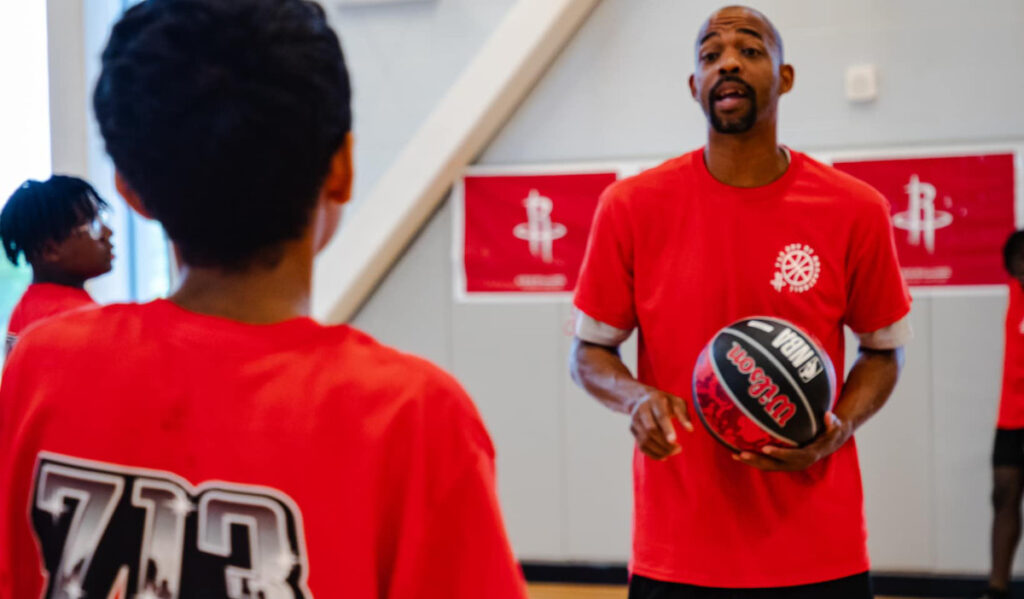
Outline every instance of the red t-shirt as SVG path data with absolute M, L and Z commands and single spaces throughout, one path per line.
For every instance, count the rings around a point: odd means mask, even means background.
M 8 326 L 6 346 L 8 352 L 20 334 L 31 324 L 39 320 L 76 309 L 96 306 L 95 302 L 85 290 L 62 285 L 47 283 L 34 283 L 28 287 L 10 315 Z
M 599 202 L 574 304 L 590 317 L 622 329 L 639 328 L 639 380 L 690 401 L 693 366 L 700 350 L 718 329 L 740 318 L 755 315 L 778 316 L 800 324 L 820 340 L 840 369 L 844 362 L 843 324 L 858 332 L 870 332 L 896 323 L 909 312 L 909 296 L 897 264 L 887 201 L 868 185 L 794 151 L 787 173 L 769 185 L 751 189 L 732 188 L 712 178 L 698 149 L 610 187 Z M 800 473 L 767 473 L 737 462 L 699 424 L 691 435 L 680 429 L 681 454 L 660 463 L 635 450 L 633 572 L 659 580 L 717 587 L 765 587 L 809 584 L 868 571 L 861 481 L 854 442 Z
M 494 448 L 474 406 L 457 382 L 430 363 L 396 351 L 347 326 L 326 327 L 304 318 L 261 327 L 192 313 L 163 300 L 143 305 L 116 305 L 58 317 L 33 328 L 19 342 L 8 360 L 0 400 L 0 598 L 41 597 L 48 580 L 64 586 L 69 595 L 134 597 L 146 588 L 170 590 L 173 597 L 226 596 L 385 598 L 526 598 L 525 585 L 508 543 L 494 490 Z
M 1004 429 L 1024 429 L 1024 291 L 1018 282 L 1012 281 L 1008 284 L 1009 290 L 1009 301 L 1005 324 L 1005 344 L 1002 388 L 997 427 Z

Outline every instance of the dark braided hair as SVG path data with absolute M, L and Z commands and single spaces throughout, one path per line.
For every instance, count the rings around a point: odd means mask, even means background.
M 274 261 L 282 242 L 300 238 L 309 223 L 332 158 L 351 129 L 350 84 L 340 44 L 319 5 L 303 0 L 148 0 L 128 10 L 114 28 L 102 58 L 102 71 L 92 100 L 106 148 L 123 179 L 135 190 L 148 213 L 161 222 L 188 265 L 242 269 L 255 262 Z
M 21 253 L 29 260 L 41 250 L 44 244 L 50 241 L 60 242 L 67 238 L 76 227 L 93 219 L 108 206 L 91 185 L 78 177 L 55 175 L 45 181 L 27 180 L 13 193 L 0 213 L 0 240 L 8 260 L 17 265 Z

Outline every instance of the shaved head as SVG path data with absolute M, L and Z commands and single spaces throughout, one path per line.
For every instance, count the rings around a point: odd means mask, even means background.
M 700 104 L 712 129 L 719 134 L 745 134 L 761 123 L 762 130 L 774 132 L 777 121 L 778 98 L 791 90 L 794 79 L 793 67 L 784 63 L 782 41 L 777 29 L 765 15 L 754 9 L 742 6 L 729 6 L 715 11 L 702 25 L 696 38 L 695 71 L 690 80 L 691 94 Z
M 762 40 L 770 49 L 779 64 L 784 62 L 783 42 L 780 34 L 768 17 L 758 10 L 746 6 L 734 5 L 721 8 L 708 17 L 699 30 L 696 40 L 696 46 L 698 50 L 703 43 L 714 36 L 719 35 L 722 28 L 729 28 Z

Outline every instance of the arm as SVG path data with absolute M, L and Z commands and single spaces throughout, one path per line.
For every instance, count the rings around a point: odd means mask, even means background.
M 774 446 L 765 447 L 763 456 L 748 452 L 739 453 L 733 458 L 763 470 L 797 471 L 803 470 L 839 449 L 861 425 L 874 415 L 886 402 L 895 386 L 904 362 L 904 351 L 902 347 L 888 350 L 875 350 L 862 347 L 856 361 L 847 378 L 833 412 L 826 414 L 826 430 L 819 438 L 803 448 L 791 449 Z
M 687 431 L 693 430 L 684 401 L 677 397 L 641 383 L 635 379 L 620 358 L 617 347 L 609 347 L 587 342 L 576 337 L 570 355 L 570 372 L 575 382 L 608 408 L 631 416 L 631 430 L 641 451 L 652 458 L 662 460 L 678 453 L 680 449 L 672 421 L 675 416 Z
M 898 262 L 888 202 L 876 191 L 868 189 L 854 220 L 850 235 L 851 245 L 846 266 L 846 309 L 841 322 L 859 336 L 860 351 L 831 413 L 825 416 L 826 430 L 814 441 L 800 449 L 765 446 L 762 456 L 745 452 L 733 458 L 764 470 L 801 471 L 836 451 L 853 435 L 856 430 L 885 404 L 894 388 L 904 361 L 903 348 L 912 337 L 909 319 L 911 299 Z

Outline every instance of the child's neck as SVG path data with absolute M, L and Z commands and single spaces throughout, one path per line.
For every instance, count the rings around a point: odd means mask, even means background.
M 313 265 L 312 245 L 299 243 L 286 249 L 281 260 L 273 267 L 257 266 L 241 271 L 227 271 L 216 268 L 181 266 L 181 285 L 168 299 L 188 311 L 226 318 L 250 324 L 270 324 L 298 317 L 309 316 Z
M 83 290 L 86 280 L 76 276 L 72 276 L 61 272 L 49 272 L 34 267 L 32 283 L 37 284 L 45 283 L 59 285 Z

